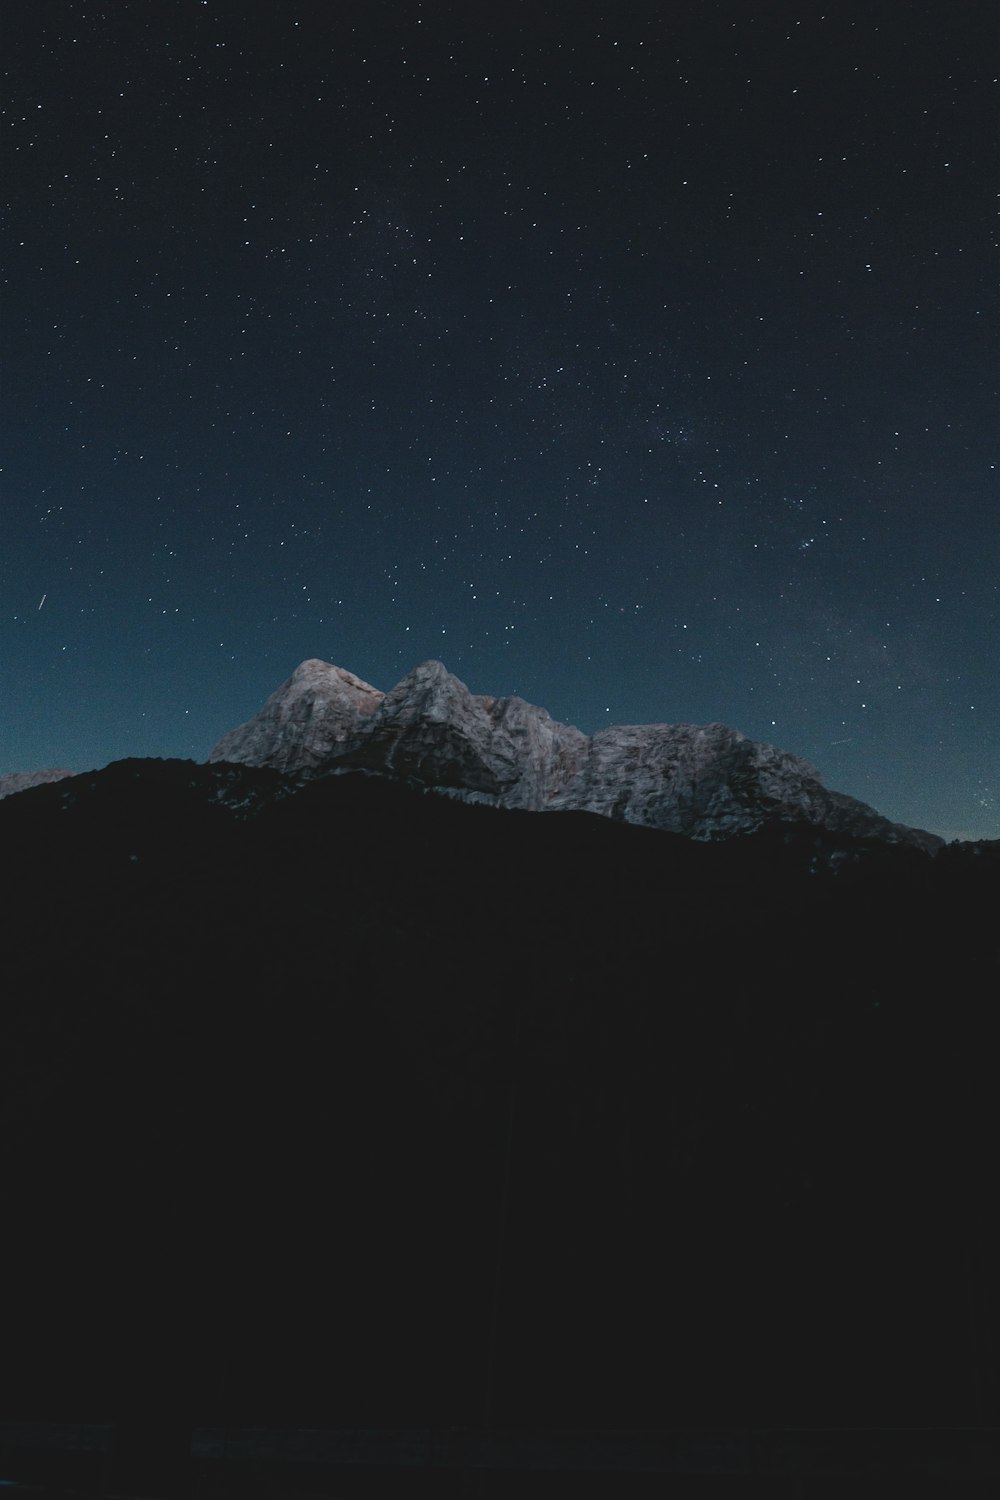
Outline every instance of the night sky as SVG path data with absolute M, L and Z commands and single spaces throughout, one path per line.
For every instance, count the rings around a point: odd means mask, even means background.
M 19 0 L 4 7 L 3 490 L 0 502 L 0 773 L 58 765 L 84 770 L 130 754 L 202 758 L 306 657 L 325 657 L 386 690 L 417 662 L 437 656 L 477 693 L 517 693 L 588 732 L 611 723 L 719 720 L 812 760 L 828 785 L 947 837 L 1000 837 L 1000 551 L 993 395 L 997 322 L 989 234 L 996 175 L 996 13 L 992 0 L 618 1 L 505 0 L 495 5 L 371 1 Z

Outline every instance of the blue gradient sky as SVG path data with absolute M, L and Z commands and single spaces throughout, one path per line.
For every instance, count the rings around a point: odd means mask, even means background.
M 1000 837 L 999 553 L 994 410 L 996 311 L 986 229 L 995 159 L 992 4 L 840 3 L 827 7 L 721 4 L 505 4 L 489 17 L 453 4 L 128 4 L 105 8 L 59 0 L 6 17 L 8 214 L 3 231 L 4 467 L 0 519 L 0 773 L 60 764 L 81 770 L 126 755 L 203 756 L 307 656 L 331 659 L 386 690 L 417 661 L 438 656 L 476 692 L 518 693 L 588 731 L 613 722 L 721 721 L 811 759 L 829 785 L 948 837 Z

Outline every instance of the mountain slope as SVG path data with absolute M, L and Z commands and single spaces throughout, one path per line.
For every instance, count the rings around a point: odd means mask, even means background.
M 63 768 L 50 768 L 34 772 L 12 773 L 0 777 L 0 800 L 37 786 L 48 784 L 70 777 L 75 773 Z
M 352 737 L 381 703 L 383 694 L 347 671 L 314 658 L 301 663 L 289 679 L 274 692 L 257 715 L 247 723 L 227 733 L 213 749 L 208 759 L 269 766 L 280 771 L 311 772 L 321 768 L 336 750 Z
M 804 760 L 719 724 L 615 726 L 589 737 L 517 697 L 497 698 L 475 695 L 437 660 L 414 667 L 385 697 L 340 668 L 312 660 L 303 664 L 248 724 L 224 737 L 212 750 L 209 761 L 237 761 L 307 776 L 356 769 L 405 778 L 463 799 L 528 810 L 578 810 L 709 840 L 750 832 L 773 822 L 805 821 L 834 832 L 933 849 L 944 842 L 933 835 L 894 824 L 860 801 L 825 789 L 817 771 Z
M 572 810 L 541 817 L 424 794 L 402 780 L 357 773 L 308 780 L 239 765 L 127 761 L 0 804 L 0 936 L 5 966 L 0 1031 L 0 1185 L 12 1298 L 4 1322 L 4 1407 L 27 1417 L 93 1419 L 154 1404 L 210 1422 L 478 1423 L 490 1368 L 494 1419 L 506 1425 L 948 1424 L 970 1420 L 999 1390 L 983 1328 L 996 1327 L 995 1246 L 989 1191 L 997 1124 L 991 1041 L 999 982 L 993 929 L 1000 849 L 948 847 L 936 856 L 784 821 L 727 841 L 698 841 Z

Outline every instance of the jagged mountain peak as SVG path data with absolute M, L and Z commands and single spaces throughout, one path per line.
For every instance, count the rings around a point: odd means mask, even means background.
M 309 658 L 300 663 L 284 686 L 300 688 L 323 685 L 333 688 L 338 683 L 345 687 L 373 695 L 380 700 L 383 695 L 380 691 L 346 669 L 318 658 Z
M 769 823 L 802 821 L 837 832 L 934 849 L 942 843 L 936 836 L 893 824 L 862 802 L 826 789 L 817 770 L 807 761 L 718 722 L 608 726 L 589 736 L 520 698 L 476 695 L 437 658 L 419 663 L 385 695 L 348 671 L 315 658 L 302 663 L 252 720 L 218 741 L 209 760 L 234 760 L 306 776 L 358 769 L 409 780 L 463 799 L 532 810 L 582 810 L 699 839 L 713 839 L 754 831 Z
M 429 660 L 412 669 L 385 697 L 367 725 L 359 725 L 353 741 L 346 748 L 338 764 L 386 772 L 455 791 L 499 797 L 515 783 L 520 772 L 516 756 L 495 737 L 493 724 L 485 705 L 439 661 Z
M 435 659 L 430 659 L 417 665 L 396 684 L 385 697 L 385 713 L 394 710 L 399 704 L 436 701 L 443 705 L 449 702 L 465 706 L 475 701 L 474 696 L 463 682 L 448 670 L 443 663 Z
M 312 773 L 322 770 L 328 758 L 354 735 L 361 724 L 376 711 L 385 695 L 349 671 L 314 657 L 302 662 L 252 719 L 225 735 L 210 752 L 209 761 L 227 761 L 268 766 L 289 773 Z
M 435 658 L 429 658 L 416 665 L 401 679 L 401 683 L 413 680 L 422 681 L 448 680 L 457 684 L 461 687 L 465 686 L 446 666 L 443 662 Z

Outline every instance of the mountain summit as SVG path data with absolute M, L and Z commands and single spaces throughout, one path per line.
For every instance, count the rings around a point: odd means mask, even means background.
M 383 694 L 348 671 L 314 658 L 302 662 L 290 678 L 275 691 L 253 719 L 222 737 L 208 759 L 266 766 L 286 772 L 306 774 L 324 769 L 329 758 L 355 734 L 383 701 Z
M 807 822 L 833 832 L 934 849 L 944 842 L 932 834 L 894 824 L 861 801 L 826 789 L 817 770 L 798 756 L 749 739 L 727 725 L 662 724 L 608 727 L 590 737 L 516 696 L 498 698 L 474 694 L 439 661 L 429 660 L 414 668 L 386 695 L 342 668 L 314 659 L 302 663 L 250 721 L 222 737 L 208 759 L 268 767 L 305 778 L 359 769 L 420 784 L 464 800 L 536 811 L 581 810 L 706 841 L 751 832 L 774 822 Z

